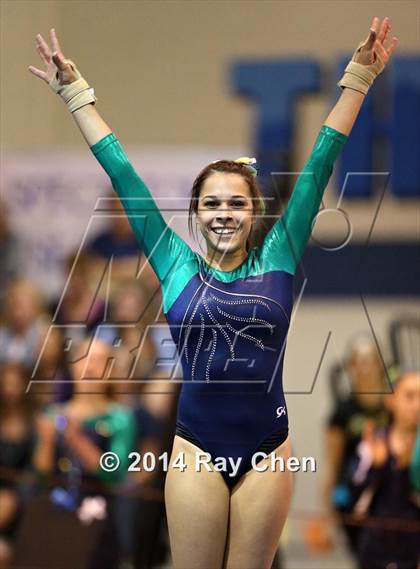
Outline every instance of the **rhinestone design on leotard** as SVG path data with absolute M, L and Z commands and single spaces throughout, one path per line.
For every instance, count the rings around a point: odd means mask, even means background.
M 269 303 L 279 304 L 275 301 L 267 298 L 263 299 L 253 294 L 245 295 L 227 292 L 213 285 L 210 287 L 203 281 L 196 295 L 187 312 L 181 331 L 180 345 L 183 345 L 183 352 L 186 362 L 191 364 L 191 381 L 200 380 L 203 376 L 197 377 L 197 370 L 198 362 L 205 362 L 204 368 L 204 378 L 207 383 L 211 381 L 211 375 L 216 353 L 216 347 L 220 341 L 225 346 L 227 359 L 231 362 L 240 361 L 237 347 L 242 348 L 242 353 L 250 351 L 245 345 L 250 344 L 263 352 L 267 347 L 259 336 L 272 336 L 276 326 L 276 319 L 272 311 L 273 306 Z M 265 332 L 257 335 L 248 332 L 249 328 Z

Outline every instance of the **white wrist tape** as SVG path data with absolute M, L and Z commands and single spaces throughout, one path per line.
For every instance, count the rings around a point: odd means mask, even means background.
M 365 43 L 366 42 L 361 42 L 355 51 L 350 62 L 345 69 L 344 74 L 340 81 L 338 82 L 338 86 L 342 88 L 347 87 L 360 92 L 366 94 L 376 77 L 381 73 L 385 66 L 383 62 L 376 52 L 375 55 L 375 60 L 372 64 L 366 65 L 359 63 L 355 61 L 357 55 Z
M 92 103 L 95 103 L 97 99 L 94 94 L 94 89 L 90 87 L 86 80 L 81 75 L 74 63 L 70 60 L 65 60 L 73 69 L 77 77 L 77 79 L 71 83 L 67 84 L 60 84 L 58 77 L 58 73 L 56 73 L 49 83 L 50 88 L 63 99 L 69 109 L 72 113 L 82 107 Z

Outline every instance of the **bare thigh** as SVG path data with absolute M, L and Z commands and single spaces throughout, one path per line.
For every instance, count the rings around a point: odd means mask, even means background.
M 228 541 L 226 551 L 224 568 L 229 569 L 270 569 L 287 515 L 290 504 L 292 485 L 292 473 L 287 470 L 283 472 L 273 471 L 269 468 L 264 472 L 258 472 L 254 470 L 247 472 L 233 490 L 231 496 L 230 507 Z M 291 453 L 290 438 L 274 451 L 276 455 L 282 457 L 287 460 Z M 258 463 L 258 467 L 271 464 L 269 457 Z
M 165 500 L 173 565 L 173 569 L 222 569 L 225 550 L 229 512 L 229 491 L 220 473 L 216 472 L 208 472 L 205 468 L 196 473 L 195 466 L 196 452 L 202 452 L 197 446 L 175 435 L 171 459 L 171 464 L 178 453 L 182 453 L 187 467 L 183 472 L 169 466 L 165 486 Z

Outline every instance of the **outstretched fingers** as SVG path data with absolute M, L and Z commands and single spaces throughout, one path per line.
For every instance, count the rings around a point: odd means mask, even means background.
M 387 53 L 388 53 L 388 57 L 391 57 L 394 52 L 396 48 L 398 43 L 398 39 L 397 37 L 393 37 L 389 45 L 386 49 Z
M 372 49 L 375 43 L 376 38 L 376 34 L 375 30 L 371 28 L 370 31 L 370 32 L 365 42 L 364 47 L 365 49 L 370 50 Z
M 370 27 L 371 31 L 372 29 L 375 33 L 377 37 L 380 31 L 380 20 L 379 18 L 375 16 L 372 20 L 372 22 Z
M 40 57 L 46 66 L 48 66 L 50 62 L 50 61 L 45 54 L 44 50 L 41 47 L 37 42 L 36 48 Z
M 389 57 L 387 51 L 383 45 L 378 39 L 375 44 L 375 52 L 382 62 L 385 64 L 387 63 Z
M 56 32 L 54 28 L 53 27 L 50 31 L 50 35 L 52 48 L 53 54 L 57 53 L 58 54 L 64 59 L 64 58 L 58 39 Z
M 43 60 L 47 64 L 51 62 L 52 55 L 48 45 L 40 34 L 36 34 L 36 41 L 37 49 L 40 55 Z
M 378 40 L 376 41 L 375 46 L 375 51 L 383 62 L 386 64 L 389 60 L 396 48 L 398 41 L 396 37 L 393 37 L 390 44 L 388 48 L 387 48 Z
M 31 65 L 28 68 L 31 73 L 45 81 L 48 82 L 47 75 L 44 71 L 40 70 L 37 68 Z
M 381 24 L 377 39 L 383 44 L 391 28 L 390 23 L 390 19 L 387 17 L 385 17 Z
M 391 23 L 389 17 L 385 17 L 381 22 L 379 18 L 375 16 L 372 21 L 370 32 L 368 38 L 366 39 L 364 47 L 368 50 L 373 49 L 383 62 L 387 63 L 394 52 L 396 48 L 398 41 L 396 37 L 394 37 L 389 41 L 389 34 L 391 30 Z
M 54 63 L 60 71 L 65 71 L 68 66 L 68 64 L 64 58 L 63 54 L 60 52 L 55 52 L 52 57 Z

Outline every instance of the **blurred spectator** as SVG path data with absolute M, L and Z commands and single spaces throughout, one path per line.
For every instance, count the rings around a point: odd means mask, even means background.
M 155 306 L 150 300 L 149 292 L 138 279 L 123 282 L 113 294 L 110 311 L 112 324 L 100 328 L 99 337 L 114 346 L 118 346 L 117 354 L 122 347 L 130 353 L 127 363 L 125 376 L 114 385 L 114 398 L 132 406 L 136 424 L 137 434 L 135 449 L 141 456 L 158 457 L 166 444 L 163 438 L 168 417 L 155 416 L 144 404 L 144 392 L 148 385 L 153 385 L 152 377 L 156 361 L 156 351 L 152 335 L 148 326 L 153 323 L 152 317 Z M 132 472 L 126 482 L 126 489 L 116 499 L 116 512 L 121 522 L 117 525 L 123 550 L 124 561 L 134 564 L 135 568 L 151 567 L 158 559 L 163 560 L 168 550 L 162 537 L 163 515 L 163 499 L 162 466 L 160 461 L 156 460 L 156 466 L 151 469 L 140 468 L 139 472 Z
M 420 493 L 420 420 L 417 431 L 416 439 L 413 451 L 413 454 L 410 467 L 410 476 L 412 484 L 416 491 Z
M 0 264 L 1 268 L 0 275 L 0 309 L 2 311 L 5 294 L 8 284 L 19 276 L 21 272 L 20 267 L 21 260 L 20 249 L 20 245 L 17 237 L 10 229 L 7 218 L 7 211 L 4 202 L 0 202 Z
M 64 341 L 77 344 L 93 332 L 104 319 L 106 305 L 103 299 L 98 296 L 97 283 L 91 282 L 91 259 L 86 253 L 71 254 L 66 262 L 68 281 L 63 291 L 62 298 L 51 307 L 53 318 L 53 323 L 62 327 Z
M 97 236 L 87 245 L 86 252 L 92 259 L 92 268 L 97 276 L 103 274 L 108 264 L 112 258 L 112 274 L 111 291 L 122 281 L 135 278 L 139 275 L 141 270 L 142 279 L 150 285 L 154 282 L 154 289 L 160 288 L 154 273 L 142 253 L 141 246 L 135 238 L 130 224 L 120 201 L 112 190 L 109 196 L 108 203 L 109 211 L 108 228 Z
M 55 473 L 61 483 L 52 490 L 51 497 L 54 503 L 71 510 L 77 511 L 80 518 L 88 514 L 89 497 L 100 498 L 104 500 L 106 516 L 102 533 L 94 550 L 91 562 L 91 569 L 102 567 L 111 569 L 117 566 L 119 545 L 116 538 L 115 517 L 115 493 L 126 477 L 129 464 L 128 456 L 134 447 L 135 435 L 135 424 L 131 411 L 112 400 L 112 382 L 107 381 L 107 372 L 112 356 L 112 348 L 107 344 L 98 340 L 85 340 L 77 350 L 77 361 L 71 366 L 74 383 L 74 392 L 72 398 L 66 404 L 50 406 L 37 420 L 38 443 L 34 455 L 34 464 L 38 472 L 45 474 Z M 105 452 L 113 452 L 120 458 L 120 465 L 114 472 L 107 472 L 100 467 L 100 456 Z
M 20 364 L 5 364 L 0 367 L 0 567 L 7 567 L 11 556 L 13 541 L 21 514 L 23 503 L 23 474 L 30 469 L 35 441 L 32 398 L 26 392 L 28 373 Z
M 173 437 L 173 430 L 171 413 L 175 406 L 175 399 L 172 393 L 174 385 L 170 385 L 167 376 L 163 377 L 160 369 L 160 380 L 165 379 L 163 384 L 156 376 L 156 363 L 161 356 L 155 347 L 154 314 L 160 307 L 158 298 L 151 298 L 149 289 L 144 286 L 144 279 L 122 281 L 112 296 L 110 315 L 111 324 L 100 328 L 99 337 L 117 347 L 117 354 L 122 347 L 130 353 L 127 363 L 125 377 L 114 385 L 115 398 L 130 405 L 133 409 L 137 430 L 136 451 L 142 456 L 157 457 L 163 452 L 169 452 Z M 142 468 L 137 472 L 132 472 L 126 482 L 126 489 L 116 499 L 116 511 L 120 521 L 118 527 L 125 560 L 133 564 L 138 569 L 154 566 L 165 559 L 167 554 L 167 545 L 163 493 L 164 475 L 161 461 L 157 460 L 153 469 Z M 169 329 L 165 321 L 166 330 L 169 334 Z M 131 520 L 130 525 L 123 521 Z M 167 356 L 166 349 L 162 357 Z
M 141 385 L 138 381 L 142 379 L 147 380 L 154 367 L 156 356 L 154 342 L 147 328 L 150 323 L 150 311 L 148 303 L 147 291 L 142 285 L 140 281 L 134 281 L 130 280 L 123 283 L 114 293 L 112 297 L 110 313 L 110 322 L 105 326 L 101 327 L 99 334 L 100 338 L 115 346 L 123 346 L 132 356 L 127 368 L 127 377 L 136 381 L 134 392 L 138 392 Z
M 158 418 L 153 416 L 139 401 L 134 404 L 133 412 L 136 425 L 136 441 L 134 449 L 142 458 L 138 465 L 139 471 L 131 472 L 126 482 L 126 489 L 118 495 L 116 502 L 116 511 L 120 521 L 117 525 L 122 546 L 123 560 L 132 564 L 138 569 L 154 566 L 153 561 L 159 557 L 162 561 L 166 554 L 167 547 L 159 541 L 161 536 L 160 529 L 163 513 L 163 486 L 160 482 L 162 471 L 162 463 L 157 459 L 163 450 L 164 441 L 162 439 L 164 432 L 164 425 Z M 150 464 L 152 468 L 144 468 L 144 464 Z
M 353 554 L 357 551 L 358 527 L 345 522 L 346 514 L 350 513 L 352 506 L 349 488 L 349 477 L 357 458 L 356 449 L 361 439 L 364 427 L 368 422 L 382 428 L 388 423 L 389 417 L 383 403 L 384 393 L 390 389 L 386 385 L 383 364 L 374 341 L 364 335 L 358 335 L 350 344 L 345 357 L 346 370 L 350 379 L 351 393 L 338 399 L 328 421 L 325 444 L 325 480 L 322 492 L 322 516 L 310 526 L 308 536 L 310 547 L 321 552 L 327 550 L 332 546 L 334 522 L 339 521 L 345 531 L 349 546 Z
M 38 357 L 47 327 L 47 318 L 43 310 L 39 292 L 33 283 L 23 278 L 10 283 L 7 289 L 4 308 L 3 321 L 0 327 L 0 362 L 12 362 L 21 363 L 29 368 L 33 366 Z
M 32 380 L 31 388 L 38 405 L 42 407 L 54 402 L 64 402 L 71 398 L 72 392 L 72 380 L 68 368 L 67 357 L 68 353 L 65 349 L 63 336 L 60 328 L 51 326 L 46 335 Z
M 113 256 L 118 260 L 127 259 L 138 257 L 141 252 L 135 238 L 129 222 L 121 203 L 112 190 L 106 200 L 109 209 L 108 228 L 95 237 L 87 246 L 88 252 L 94 256 L 109 259 Z M 125 276 L 133 277 L 133 273 Z
M 408 371 L 398 375 L 394 384 L 394 393 L 386 396 L 384 400 L 392 418 L 389 428 L 377 430 L 372 423 L 365 426 L 363 439 L 358 448 L 359 461 L 352 476 L 352 484 L 357 502 L 354 508 L 355 514 L 363 519 L 368 518 L 361 528 L 357 552 L 360 568 L 379 569 L 416 569 L 420 560 L 420 494 L 415 489 L 410 480 L 410 465 L 420 418 L 420 372 Z M 374 523 L 370 522 L 369 518 L 373 519 Z

